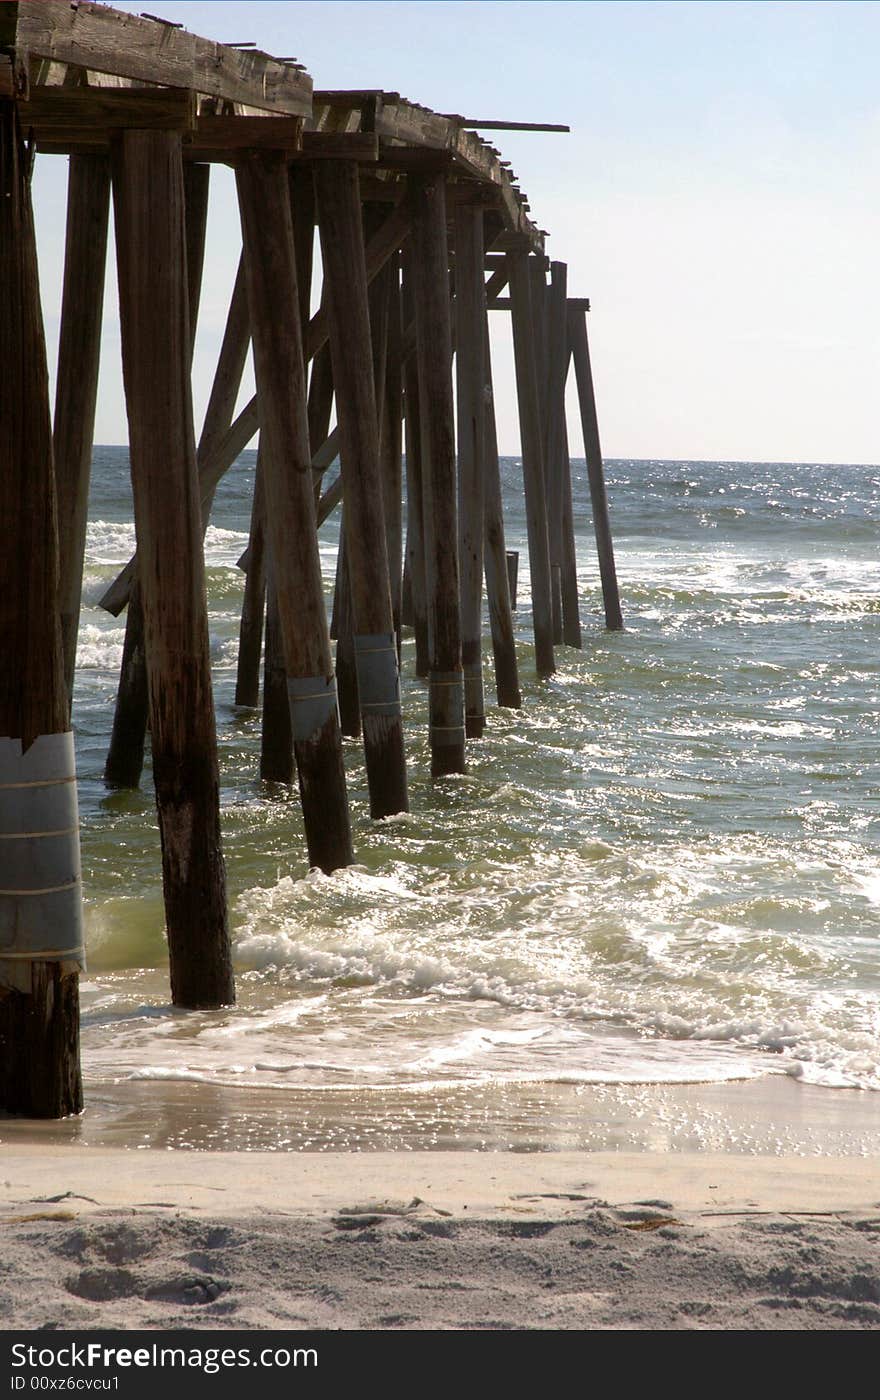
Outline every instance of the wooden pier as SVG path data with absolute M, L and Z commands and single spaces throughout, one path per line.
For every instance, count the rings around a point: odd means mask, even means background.
M 568 298 L 566 265 L 549 260 L 513 172 L 479 129 L 566 129 L 435 113 L 392 92 L 317 90 L 302 65 L 246 47 L 223 46 L 164 22 L 91 3 L 0 3 L 0 523 L 0 1111 L 55 1118 L 81 1110 L 77 981 L 84 962 L 75 769 L 70 714 L 84 553 L 108 227 L 113 212 L 137 553 L 107 591 L 101 605 L 127 622 L 107 780 L 112 786 L 138 785 L 148 728 L 159 825 L 172 998 L 181 1007 L 220 1007 L 234 1000 L 220 816 L 217 742 L 210 670 L 203 542 L 216 485 L 259 433 L 236 701 L 257 705 L 261 649 L 265 652 L 263 776 L 299 783 L 309 864 L 330 872 L 353 861 L 342 733 L 361 733 L 372 818 L 407 811 L 406 727 L 399 686 L 400 629 L 415 629 L 417 673 L 428 681 L 431 775 L 463 773 L 469 748 L 491 723 L 481 639 L 485 583 L 498 705 L 521 706 L 497 450 L 488 312 L 512 314 L 537 673 L 552 674 L 558 645 L 581 646 L 565 384 L 574 361 L 607 627 L 622 627 L 582 299 Z M 210 166 L 234 168 L 241 218 L 242 256 L 205 420 L 196 439 L 190 377 L 204 253 Z M 33 158 L 69 157 L 67 243 L 54 418 L 51 413 L 30 190 Z M 341 505 L 343 523 L 331 630 L 321 574 L 317 529 Z M 257 394 L 235 415 L 248 346 L 253 347 Z M 319 311 L 310 317 L 316 229 L 324 268 Z

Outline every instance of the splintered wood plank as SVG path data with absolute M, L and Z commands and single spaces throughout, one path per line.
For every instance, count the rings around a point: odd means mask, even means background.
M 32 58 L 49 59 L 147 82 L 185 88 L 266 110 L 306 116 L 311 110 L 312 80 L 307 74 L 257 50 L 234 49 L 173 27 L 82 0 L 78 5 L 22 0 L 17 4 L 3 4 L 0 20 L 0 40 Z
M 549 123 L 533 123 L 499 120 L 483 120 L 468 118 L 454 114 L 445 114 L 448 120 L 455 122 L 463 127 L 484 130 L 507 130 L 529 132 L 560 133 L 570 133 L 571 129 L 568 125 Z
M 514 188 L 509 174 L 492 148 L 474 132 L 462 128 L 458 122 L 410 103 L 390 100 L 391 95 L 387 96 L 375 115 L 375 130 L 384 142 L 382 159 L 388 166 L 427 172 L 444 169 L 444 158 L 450 168 L 490 186 L 503 218 L 506 230 L 536 251 L 543 246 L 543 237 L 527 215 L 523 198 Z

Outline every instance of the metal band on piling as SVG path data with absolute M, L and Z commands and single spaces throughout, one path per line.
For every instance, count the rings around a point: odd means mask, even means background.
M 401 716 L 401 708 L 397 650 L 394 632 L 387 633 L 354 635 L 354 641 L 360 708 L 363 718 L 373 715 Z
M 69 732 L 39 736 L 23 754 L 20 739 L 0 738 L 0 962 L 71 961 L 85 969 L 78 814 L 73 736 Z
M 462 671 L 446 672 L 431 671 L 429 679 L 429 738 L 432 748 L 464 745 L 465 727 L 464 678 Z
M 337 713 L 337 695 L 335 678 L 321 676 L 305 678 L 288 678 L 287 685 L 290 705 L 292 736 L 294 743 L 304 743 L 317 738 L 330 718 Z

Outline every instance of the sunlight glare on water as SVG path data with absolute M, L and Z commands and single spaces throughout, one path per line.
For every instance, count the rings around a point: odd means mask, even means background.
M 413 640 L 403 640 L 403 690 L 412 813 L 379 825 L 369 822 L 360 744 L 345 743 L 357 864 L 330 877 L 307 871 L 297 794 L 258 781 L 259 715 L 233 707 L 238 625 L 254 455 L 247 452 L 221 488 L 206 548 L 225 839 L 240 1004 L 221 1013 L 178 1013 L 168 1007 L 158 842 L 148 773 L 140 793 L 108 793 L 101 780 L 125 625 L 97 608 L 98 598 L 134 545 L 125 451 L 96 449 L 75 705 L 90 966 L 83 988 L 85 1081 L 99 1094 L 118 1084 L 180 1083 L 291 1097 L 333 1090 L 383 1094 L 432 1088 L 497 1096 L 525 1085 L 721 1084 L 782 1073 L 824 1087 L 880 1088 L 880 875 L 877 804 L 880 482 L 872 468 L 612 461 L 607 470 L 626 632 L 604 632 L 583 462 L 573 464 L 584 650 L 559 649 L 557 675 L 542 683 L 534 675 L 519 462 L 503 462 L 509 548 L 520 549 L 520 604 L 516 617 L 524 709 L 519 714 L 492 706 L 491 647 L 486 636 L 487 737 L 469 745 L 469 774 L 434 785 L 429 779 L 426 688 L 413 678 Z M 331 518 L 321 534 L 329 598 L 338 525 Z

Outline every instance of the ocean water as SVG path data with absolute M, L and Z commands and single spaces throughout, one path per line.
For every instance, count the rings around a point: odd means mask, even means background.
M 626 631 L 604 632 L 584 464 L 573 463 L 584 650 L 559 649 L 557 674 L 540 682 L 534 672 L 520 461 L 503 461 L 508 547 L 521 549 L 517 637 L 524 706 L 520 713 L 496 709 L 487 632 L 487 736 L 470 744 L 467 776 L 430 783 L 425 686 L 413 677 L 413 638 L 404 636 L 402 678 L 412 814 L 379 824 L 369 822 L 361 746 L 345 741 L 357 865 L 329 877 L 307 870 L 297 793 L 259 782 L 259 715 L 233 706 L 238 624 L 255 453 L 245 453 L 220 490 L 206 546 L 226 854 L 239 1005 L 214 1014 L 174 1011 L 168 999 L 158 841 L 149 770 L 138 793 L 108 792 L 101 781 L 125 626 L 95 604 L 135 543 L 125 450 L 95 450 L 75 704 L 89 966 L 82 988 L 84 1076 L 89 1107 L 79 1130 L 134 1144 L 293 1147 L 554 1145 L 553 1106 L 565 1102 L 565 1144 L 588 1144 L 589 1106 L 669 1098 L 676 1085 L 707 1085 L 721 1103 L 725 1085 L 783 1075 L 830 1090 L 880 1088 L 880 809 L 877 802 L 880 684 L 880 468 L 617 460 L 606 464 Z M 331 518 L 320 537 L 329 597 L 338 526 Z

